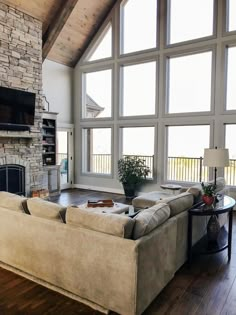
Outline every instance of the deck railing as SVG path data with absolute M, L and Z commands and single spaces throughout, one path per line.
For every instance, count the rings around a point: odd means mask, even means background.
M 106 174 L 110 174 L 111 172 L 111 155 L 109 154 L 93 154 L 92 157 L 92 159 L 90 167 L 90 171 L 94 173 Z M 148 176 L 148 178 L 153 178 L 153 164 L 154 156 L 128 155 L 124 155 L 127 156 L 133 156 L 141 158 L 145 160 L 145 164 L 150 168 L 150 172 Z
M 226 183 L 226 185 L 235 186 L 236 186 L 236 160 L 234 159 L 230 159 L 229 162 L 229 167 L 225 167 L 224 172 L 224 176 Z
M 202 181 L 206 181 L 208 180 L 208 176 L 209 168 L 203 166 L 203 159 L 202 157 L 198 158 L 188 157 L 168 157 L 167 178 L 167 180 L 177 181 L 198 182 Z
M 111 172 L 111 155 L 109 154 L 92 154 L 91 159 L 90 165 L 90 169 L 89 171 L 93 173 L 106 174 L 110 174 Z
M 196 158 L 190 157 L 168 157 L 167 174 L 167 180 L 171 181 L 188 182 L 195 182 L 208 181 L 209 175 L 209 167 L 203 166 L 203 157 Z M 95 173 L 110 174 L 111 172 L 111 154 L 93 154 L 91 160 L 91 167 L 90 171 Z M 230 166 L 225 168 L 224 176 L 227 185 L 236 186 L 236 160 L 230 159 Z M 154 156 L 132 155 L 128 156 L 135 156 L 144 159 L 146 164 L 150 169 L 150 173 L 148 178 L 154 178 Z

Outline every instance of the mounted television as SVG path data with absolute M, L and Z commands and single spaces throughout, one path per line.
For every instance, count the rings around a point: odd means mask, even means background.
M 30 125 L 34 125 L 35 103 L 35 97 L 36 97 L 35 93 L 28 92 L 20 90 L 12 89 L 4 87 L 0 87 L 0 130 L 30 130 Z

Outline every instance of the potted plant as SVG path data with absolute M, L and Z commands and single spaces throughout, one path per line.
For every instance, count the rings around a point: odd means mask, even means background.
M 145 160 L 136 156 L 124 156 L 118 160 L 118 171 L 119 181 L 122 183 L 126 197 L 130 199 L 135 197 L 135 193 L 138 187 L 145 181 L 147 176 L 150 172 L 150 168 L 145 164 Z
M 212 205 L 215 199 L 215 188 L 216 188 L 214 184 L 205 184 L 202 182 L 201 184 L 203 193 L 202 198 L 203 202 L 207 205 Z

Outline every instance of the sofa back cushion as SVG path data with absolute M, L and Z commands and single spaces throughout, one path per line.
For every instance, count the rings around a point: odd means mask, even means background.
M 131 238 L 133 228 L 134 224 L 134 220 L 126 216 L 118 214 L 102 213 L 97 213 L 88 211 L 90 210 L 85 210 L 75 207 L 71 206 L 67 208 L 66 215 L 66 223 L 73 226 L 85 228 L 124 238 Z
M 170 209 L 168 205 L 164 203 L 160 203 L 149 208 L 141 211 L 138 214 L 135 218 L 135 223 L 133 231 L 133 239 L 137 239 L 149 233 L 154 229 L 163 223 L 169 218 L 170 214 Z
M 172 217 L 192 207 L 194 200 L 192 193 L 186 192 L 176 195 L 175 195 L 172 197 L 167 198 L 161 201 L 164 202 L 170 207 L 170 217 Z M 158 201 L 157 204 L 159 204 L 162 202 Z
M 11 210 L 21 212 L 25 212 L 24 209 L 24 203 L 26 202 L 27 198 L 11 193 L 3 191 L 0 191 L 0 206 Z
M 44 218 L 55 221 L 63 222 L 62 215 L 60 214 L 64 212 L 66 208 L 58 204 L 53 203 L 42 199 L 38 197 L 34 197 L 36 198 L 31 198 L 27 200 L 27 206 L 29 211 L 31 215 Z

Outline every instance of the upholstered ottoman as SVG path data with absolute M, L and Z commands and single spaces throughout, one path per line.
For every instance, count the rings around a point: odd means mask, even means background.
M 114 206 L 112 207 L 87 207 L 87 203 L 85 203 L 77 206 L 78 208 L 92 212 L 99 213 L 116 213 L 114 214 L 128 213 L 129 211 L 129 206 L 125 204 L 119 203 L 114 203 Z
M 158 201 L 174 195 L 167 192 L 157 191 L 153 191 L 151 192 L 145 193 L 137 197 L 132 200 L 132 204 L 134 207 L 135 208 L 147 208 L 151 207 L 156 204 L 157 200 Z

